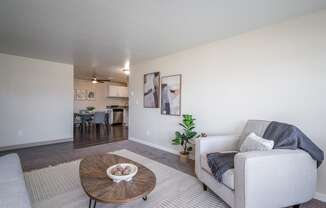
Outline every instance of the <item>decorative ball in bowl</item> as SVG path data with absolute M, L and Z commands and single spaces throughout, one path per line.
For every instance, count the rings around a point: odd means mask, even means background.
M 126 181 L 130 181 L 136 175 L 138 171 L 138 167 L 133 164 L 129 163 L 120 163 L 110 167 L 106 170 L 108 177 L 112 179 L 115 182 Z

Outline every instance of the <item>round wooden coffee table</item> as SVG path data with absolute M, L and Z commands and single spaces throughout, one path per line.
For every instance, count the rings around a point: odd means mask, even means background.
M 154 188 L 156 184 L 156 179 L 155 175 L 152 171 L 140 164 L 133 161 L 114 154 L 103 154 L 97 155 L 89 156 L 83 159 L 80 163 L 79 169 L 81 184 L 83 188 L 86 193 L 90 198 L 89 204 L 89 208 L 93 205 L 94 208 L 96 207 L 96 202 L 109 203 L 116 204 L 127 203 L 133 200 L 141 198 L 146 201 L 147 200 L 147 196 Z M 126 181 L 122 181 L 118 183 L 113 182 L 107 175 L 106 172 L 107 168 L 118 163 L 132 163 L 138 167 L 138 171 L 131 181 L 127 182 Z

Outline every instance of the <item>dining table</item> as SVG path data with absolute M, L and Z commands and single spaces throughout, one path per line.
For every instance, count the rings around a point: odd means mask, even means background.
M 82 125 L 87 124 L 89 124 L 94 120 L 95 112 L 86 112 L 84 113 L 76 113 L 75 115 L 76 117 L 80 117 L 80 120 Z M 107 112 L 106 114 L 106 123 L 110 122 L 109 121 L 109 117 Z
M 86 124 L 89 123 L 93 120 L 95 113 L 90 112 L 88 113 L 77 113 L 77 117 L 80 117 L 81 121 L 82 124 Z

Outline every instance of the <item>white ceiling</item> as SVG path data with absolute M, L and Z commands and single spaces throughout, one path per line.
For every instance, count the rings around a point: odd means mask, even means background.
M 152 58 L 157 57 L 195 46 L 199 44 L 224 38 L 270 24 L 279 22 L 288 18 L 312 12 L 326 7 L 326 0 L 321 0 L 24 0 L 0 0 L 0 52 L 29 57 L 73 64 L 76 66 L 76 77 L 89 77 L 96 71 L 101 77 L 114 76 L 122 76 L 121 69 L 128 58 L 133 63 Z

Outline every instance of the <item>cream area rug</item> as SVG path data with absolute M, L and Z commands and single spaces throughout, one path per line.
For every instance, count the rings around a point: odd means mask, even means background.
M 156 186 L 152 193 L 148 194 L 148 200 L 144 201 L 140 199 L 127 204 L 121 205 L 104 204 L 98 203 L 96 208 L 127 208 L 125 207 L 139 208 L 224 208 L 228 207 L 223 201 L 209 191 L 203 191 L 201 183 L 194 177 L 160 163 L 126 150 L 120 150 L 113 153 L 130 159 L 144 165 L 155 173 L 157 180 Z M 32 202 L 33 208 L 88 208 L 89 199 L 81 187 L 79 176 L 79 166 L 80 160 L 78 160 L 51 167 L 24 173 L 27 187 Z

